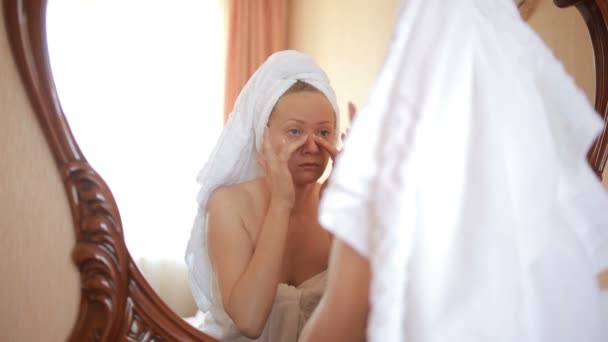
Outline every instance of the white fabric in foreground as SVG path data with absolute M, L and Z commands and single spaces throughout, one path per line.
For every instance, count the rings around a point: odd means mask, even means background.
M 227 123 L 208 161 L 199 174 L 197 179 L 202 186 L 198 196 L 199 208 L 192 230 L 185 257 L 189 272 L 190 287 L 198 307 L 205 315 L 204 323 L 200 328 L 212 337 L 222 340 L 227 340 L 240 334 L 229 317 L 223 309 L 219 291 L 207 252 L 206 229 L 207 202 L 212 192 L 222 185 L 238 184 L 255 179 L 260 175 L 256 160 L 256 153 L 261 150 L 263 134 L 271 112 L 281 95 L 297 81 L 303 81 L 313 86 L 323 93 L 330 102 L 336 113 L 336 132 L 339 132 L 339 113 L 335 95 L 327 76 L 311 58 L 297 51 L 289 50 L 275 53 L 267 59 L 247 82 L 236 101 Z
M 586 152 L 602 127 L 599 117 L 557 59 L 521 18 L 512 0 L 404 0 L 390 50 L 366 106 L 356 119 L 321 203 L 320 223 L 370 259 L 372 269 L 371 310 L 367 333 L 370 341 L 489 341 L 608 342 L 607 296 L 599 291 L 596 275 L 608 266 L 608 196 L 585 161 Z

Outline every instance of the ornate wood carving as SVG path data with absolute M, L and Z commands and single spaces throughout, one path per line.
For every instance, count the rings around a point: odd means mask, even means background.
M 51 73 L 46 40 L 46 0 L 3 0 L 6 29 L 16 65 L 29 98 L 51 150 L 67 191 L 75 229 L 76 243 L 72 252 L 72 258 L 81 275 L 80 311 L 69 341 L 214 341 L 191 326 L 166 306 L 144 279 L 129 255 L 124 240 L 119 212 L 111 192 L 103 180 L 88 163 L 82 154 L 70 130 L 60 105 Z
M 559 7 L 563 8 L 571 6 L 575 6 L 582 15 L 589 29 L 594 51 L 596 78 L 596 89 L 595 108 L 604 121 L 604 129 L 590 150 L 588 155 L 588 159 L 595 172 L 601 177 L 608 158 L 608 20 L 608 1 L 604 0 L 554 0 L 554 3 Z

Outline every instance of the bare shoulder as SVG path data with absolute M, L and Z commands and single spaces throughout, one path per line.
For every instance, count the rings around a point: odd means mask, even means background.
M 229 185 L 225 186 L 222 186 L 213 191 L 209 198 L 208 206 L 210 211 L 222 208 L 227 206 L 234 207 L 238 207 L 238 203 L 235 203 L 235 201 L 242 197 L 244 191 L 240 185 Z
M 209 199 L 209 209 L 218 207 L 223 208 L 228 207 L 235 209 L 247 210 L 249 206 L 250 206 L 262 199 L 263 195 L 262 193 L 261 180 L 256 179 L 251 181 L 239 184 L 221 186 L 212 193 Z
M 207 230 L 210 256 L 213 262 L 225 258 L 226 246 L 236 243 L 241 240 L 242 246 L 248 245 L 251 240 L 251 235 L 246 229 L 244 222 L 243 213 L 245 205 L 242 201 L 243 190 L 238 186 L 222 186 L 212 192 L 208 201 L 207 222 Z
M 208 220 L 210 232 L 215 231 L 214 227 L 224 226 L 239 226 L 245 230 L 252 241 L 256 241 L 257 231 L 257 223 L 261 214 L 264 210 L 265 200 L 263 183 L 259 180 L 253 180 L 240 184 L 223 186 L 217 189 L 211 194 L 208 205 Z M 226 233 L 231 230 L 226 231 L 222 229 Z

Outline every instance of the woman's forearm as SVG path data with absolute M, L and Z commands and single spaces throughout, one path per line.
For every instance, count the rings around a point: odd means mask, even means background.
M 291 207 L 283 202 L 271 200 L 252 257 L 245 270 L 232 289 L 226 310 L 242 333 L 250 338 L 259 336 L 262 332 L 273 305 L 280 278 Z

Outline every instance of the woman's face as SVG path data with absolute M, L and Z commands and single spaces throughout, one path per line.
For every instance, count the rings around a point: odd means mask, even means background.
M 303 135 L 308 135 L 306 142 L 291 155 L 288 164 L 295 185 L 315 182 L 321 177 L 327 165 L 329 157 L 328 152 L 314 141 L 314 135 L 333 144 L 335 140 L 336 118 L 333 107 L 322 93 L 315 91 L 302 91 L 284 95 L 278 102 L 270 118 L 268 129 L 271 144 L 277 151 L 285 142 L 290 143 Z

